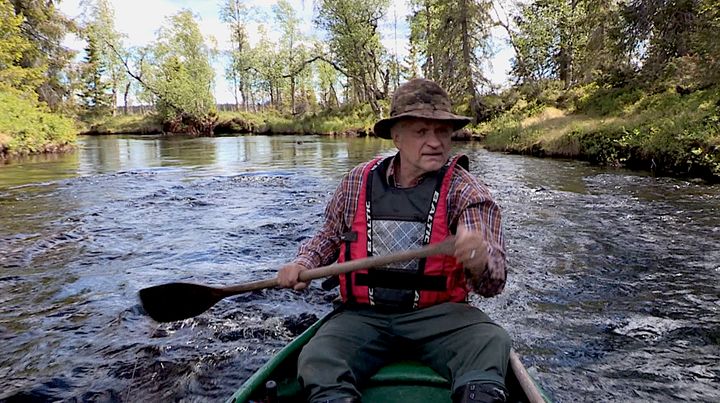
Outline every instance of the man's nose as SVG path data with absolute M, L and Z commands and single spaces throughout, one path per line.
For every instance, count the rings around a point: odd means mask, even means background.
M 434 147 L 438 147 L 442 145 L 439 134 L 435 131 L 434 130 L 429 133 L 427 144 L 432 146 Z

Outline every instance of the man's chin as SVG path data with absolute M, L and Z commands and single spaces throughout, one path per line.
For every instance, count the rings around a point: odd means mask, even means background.
M 444 164 L 445 162 L 441 156 L 436 157 L 432 156 L 434 157 L 428 157 L 424 158 L 423 164 L 423 168 L 427 171 L 430 172 L 439 170 Z

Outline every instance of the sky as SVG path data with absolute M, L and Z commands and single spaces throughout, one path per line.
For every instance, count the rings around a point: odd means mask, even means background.
M 183 9 L 189 9 L 199 17 L 199 26 L 206 39 L 212 37 L 217 43 L 218 51 L 230 50 L 229 29 L 219 18 L 219 0 L 110 0 L 115 12 L 115 29 L 125 35 L 124 46 L 129 47 L 147 45 L 155 40 L 157 31 L 167 18 Z M 406 0 L 392 0 L 391 6 L 379 27 L 383 44 L 391 54 L 397 52 L 399 61 L 408 53 L 408 39 L 409 29 L 405 19 L 409 12 L 409 7 Z M 492 30 L 495 54 L 484 73 L 494 84 L 501 85 L 507 84 L 510 61 L 514 54 L 512 50 L 506 43 L 506 38 L 501 30 Z M 235 103 L 231 87 L 224 77 L 224 72 L 227 59 L 223 57 L 218 57 L 213 62 L 215 73 L 215 96 L 218 103 Z M 306 36 L 319 36 L 312 23 L 313 11 L 313 0 L 288 0 L 302 21 L 301 28 Z M 246 6 L 256 8 L 259 20 L 272 21 L 272 7 L 278 0 L 245 0 Z M 82 19 L 80 4 L 82 0 L 63 0 L 59 5 L 60 10 L 69 17 L 78 20 Z M 70 33 L 63 43 L 68 47 L 81 53 L 85 46 L 85 42 Z M 255 44 L 259 37 L 258 30 L 259 22 L 252 22 L 247 29 L 251 45 Z M 266 24 L 270 40 L 277 41 L 280 35 L 271 22 Z M 397 34 L 395 30 L 394 17 L 397 16 Z

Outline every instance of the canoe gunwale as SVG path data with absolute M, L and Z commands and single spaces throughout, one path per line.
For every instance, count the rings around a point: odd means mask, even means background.
M 272 356 L 268 362 L 259 369 L 250 377 L 243 384 L 225 403 L 240 402 L 245 402 L 249 400 L 253 392 L 258 384 L 262 385 L 269 376 L 284 363 L 286 359 L 302 348 L 306 344 L 309 339 L 313 337 L 319 328 L 332 314 L 332 312 L 319 320 L 307 329 L 276 354 Z
M 241 403 L 248 402 L 255 392 L 260 388 L 264 387 L 264 382 L 290 358 L 297 355 L 304 345 L 314 336 L 317 331 L 337 310 L 333 311 L 325 315 L 273 356 L 249 378 L 242 385 L 225 403 Z M 508 370 L 519 384 L 521 390 L 524 394 L 528 403 L 546 403 L 551 401 L 537 383 L 529 374 L 516 353 L 512 348 L 510 355 Z M 376 379 L 371 378 L 370 382 L 377 385 L 390 384 L 391 381 L 382 378 Z M 439 386 L 443 383 L 438 380 L 431 380 L 426 384 Z M 445 380 L 445 384 L 449 385 L 449 381 Z

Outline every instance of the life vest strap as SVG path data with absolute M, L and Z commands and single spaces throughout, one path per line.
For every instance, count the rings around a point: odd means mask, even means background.
M 368 273 L 356 273 L 355 280 L 357 285 L 362 286 L 392 289 L 414 290 L 445 291 L 447 288 L 447 277 L 440 275 L 419 275 L 416 273 L 382 270 L 369 270 Z

